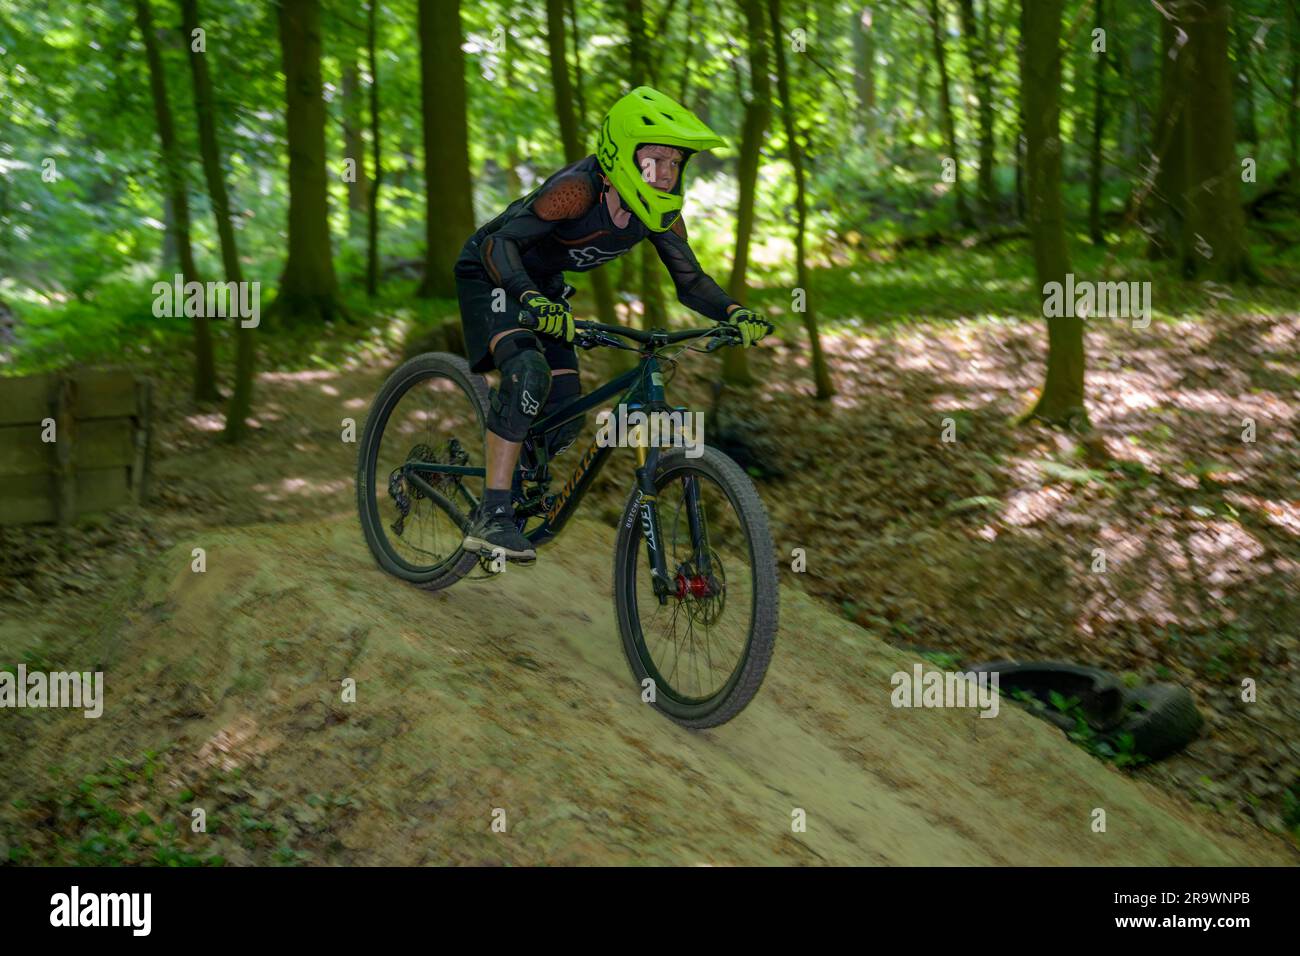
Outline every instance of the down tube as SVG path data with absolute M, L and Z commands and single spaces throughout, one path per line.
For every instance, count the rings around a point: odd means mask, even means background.
M 544 522 L 526 536 L 535 545 L 545 543 L 559 534 L 580 503 L 587 489 L 598 474 L 614 447 L 607 445 L 602 446 L 593 440 L 578 467 L 575 480 L 570 478 L 571 484 L 567 484 L 560 494 L 564 501 L 558 511 L 548 515 Z

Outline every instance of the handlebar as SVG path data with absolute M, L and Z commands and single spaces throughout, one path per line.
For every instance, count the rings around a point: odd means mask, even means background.
M 624 326 L 577 319 L 574 327 L 580 332 L 593 333 L 591 344 L 584 347 L 613 343 L 599 341 L 602 337 L 611 335 L 632 340 L 640 344 L 662 346 L 697 338 L 708 337 L 714 339 L 705 350 L 710 351 L 741 341 L 739 330 L 734 326 L 722 323 L 707 328 L 673 331 L 659 329 L 645 330 Z M 537 318 L 527 311 L 521 310 L 518 315 L 518 321 L 521 327 L 527 329 L 537 329 L 538 323 Z

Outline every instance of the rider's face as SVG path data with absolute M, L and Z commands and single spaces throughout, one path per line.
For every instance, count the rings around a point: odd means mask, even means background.
M 682 151 L 673 147 L 658 145 L 646 145 L 638 149 L 635 155 L 644 180 L 654 188 L 663 191 L 672 191 L 676 186 L 680 175 L 683 158 Z

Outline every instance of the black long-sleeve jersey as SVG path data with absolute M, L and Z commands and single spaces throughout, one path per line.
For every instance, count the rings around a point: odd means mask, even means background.
M 623 229 L 614 224 L 604 197 L 599 161 L 593 154 L 556 172 L 528 195 L 512 202 L 502 213 L 478 229 L 465 244 L 455 266 L 456 276 L 484 279 L 504 289 L 516 301 L 523 292 L 534 290 L 553 297 L 562 291 L 565 271 L 586 272 L 620 256 L 648 237 L 672 277 L 680 303 L 717 322 L 726 318 L 728 307 L 736 302 L 702 269 L 689 246 L 684 223 L 680 217 L 669 231 L 651 232 L 634 214 Z

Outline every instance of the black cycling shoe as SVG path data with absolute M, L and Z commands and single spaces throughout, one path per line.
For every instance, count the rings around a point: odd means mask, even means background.
M 507 560 L 524 563 L 537 559 L 534 545 L 515 527 L 512 514 L 502 507 L 490 515 L 485 514 L 480 506 L 471 522 L 462 545 L 466 550 L 477 552 L 487 557 L 504 556 Z

